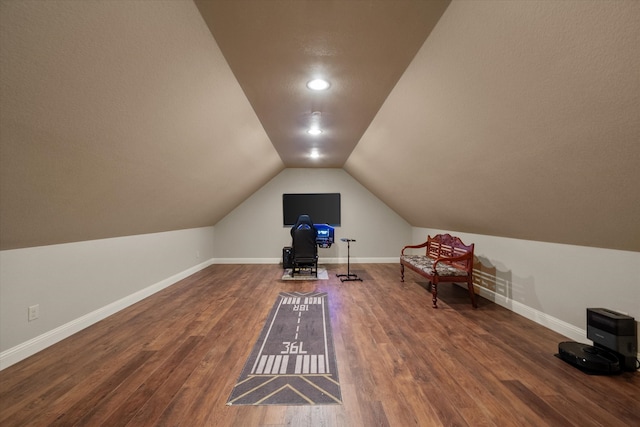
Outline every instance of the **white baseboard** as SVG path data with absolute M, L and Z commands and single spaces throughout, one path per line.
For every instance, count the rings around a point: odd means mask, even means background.
M 121 310 L 130 306 L 155 293 L 213 264 L 214 260 L 211 259 L 183 271 L 163 280 L 94 311 L 11 348 L 0 353 L 0 371 L 76 333 Z
M 585 343 L 590 343 L 586 336 L 586 331 L 566 322 L 501 295 L 482 287 L 476 287 L 477 291 L 479 288 L 479 295 L 501 306 L 560 334 L 574 341 Z M 466 285 L 459 285 L 466 290 Z
M 586 331 L 575 326 L 513 300 L 509 299 L 490 290 L 480 287 L 475 288 L 480 290 L 479 295 L 532 321 L 564 336 L 569 340 L 591 345 L 594 343 L 586 337 Z M 457 284 L 466 289 L 466 284 Z M 640 352 L 636 356 L 640 361 Z
M 279 264 L 282 262 L 282 258 L 215 258 L 212 264 Z M 350 257 L 350 263 L 398 263 L 399 265 L 398 257 L 380 257 L 362 258 Z M 319 264 L 347 264 L 347 257 L 337 257 L 332 258 L 328 257 L 319 257 Z
M 277 264 L 281 263 L 282 259 L 280 258 L 214 258 L 212 264 Z
M 278 258 L 256 258 L 252 259 L 219 258 L 206 261 L 181 272 L 139 291 L 45 333 L 0 353 L 0 371 L 38 352 L 123 309 L 128 307 L 161 290 L 213 264 L 278 264 L 282 260 Z M 575 326 L 482 287 L 476 287 L 479 291 L 479 295 L 503 307 L 554 331 L 574 341 L 585 343 L 590 343 L 586 336 L 586 331 Z M 355 263 L 398 263 L 397 258 L 352 258 L 350 262 Z M 346 258 L 323 258 L 321 264 L 346 264 Z
M 398 269 L 400 265 L 399 262 L 399 256 L 393 257 L 374 257 L 370 258 L 362 257 L 351 257 L 349 261 L 351 263 L 365 263 L 363 264 L 369 263 L 373 264 L 378 263 L 392 263 L 398 264 Z M 340 258 L 335 258 L 330 261 L 325 261 L 328 263 L 347 264 L 347 257 L 342 257 Z
M 501 295 L 482 287 L 477 287 L 481 296 L 492 301 L 501 306 L 560 334 L 567 337 L 571 340 L 586 343 L 590 342 L 586 336 L 586 331 L 568 323 Z M 282 262 L 281 258 L 219 258 L 214 260 L 214 264 L 278 264 Z M 351 257 L 350 263 L 399 263 L 398 258 L 394 257 L 364 258 Z M 323 257 L 319 260 L 319 264 L 347 264 L 347 258 L 343 257 L 331 258 Z M 462 285 L 466 290 L 466 285 Z

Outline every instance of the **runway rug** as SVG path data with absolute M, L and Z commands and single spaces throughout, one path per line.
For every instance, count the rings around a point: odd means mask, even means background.
M 328 274 L 325 267 L 318 267 L 318 271 L 317 278 L 307 271 L 304 271 L 293 276 L 291 274 L 292 269 L 285 269 L 281 280 L 328 280 Z
M 323 292 L 302 293 L 298 292 L 282 292 L 278 297 L 267 319 L 258 339 L 228 400 L 227 405 L 312 405 L 341 404 L 341 394 L 329 315 L 327 293 Z

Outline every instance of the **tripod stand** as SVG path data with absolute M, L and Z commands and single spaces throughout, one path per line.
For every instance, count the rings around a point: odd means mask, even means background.
M 336 274 L 337 277 L 340 277 L 341 282 L 348 281 L 362 281 L 362 279 L 358 278 L 356 274 L 354 274 L 350 273 L 350 242 L 355 242 L 356 240 L 354 239 L 342 238 L 341 241 L 347 242 L 348 246 L 348 265 L 347 274 Z

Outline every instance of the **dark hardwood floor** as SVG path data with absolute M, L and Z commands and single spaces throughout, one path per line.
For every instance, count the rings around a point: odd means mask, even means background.
M 281 281 L 282 269 L 276 265 L 214 265 L 146 299 L 13 366 L 0 372 L 0 426 L 174 426 L 637 426 L 640 419 L 640 372 L 609 376 L 589 376 L 554 357 L 559 342 L 567 339 L 480 297 L 478 310 L 472 309 L 466 289 L 441 284 L 438 309 L 431 309 L 431 298 L 423 278 L 408 271 L 405 283 L 400 282 L 398 264 L 353 264 L 351 269 L 365 281 L 341 283 L 334 274 L 344 272 L 344 265 L 327 265 L 329 281 Z M 342 405 L 312 406 L 226 406 L 226 402 L 279 291 L 328 291 L 343 401 Z

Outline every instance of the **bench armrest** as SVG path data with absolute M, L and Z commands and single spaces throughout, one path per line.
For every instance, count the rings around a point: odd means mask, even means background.
M 405 249 L 410 249 L 408 248 L 416 249 L 423 248 L 427 246 L 428 244 L 428 242 L 424 242 L 424 243 L 417 245 L 410 245 L 404 246 L 401 252 L 401 255 L 405 255 L 404 254 Z

